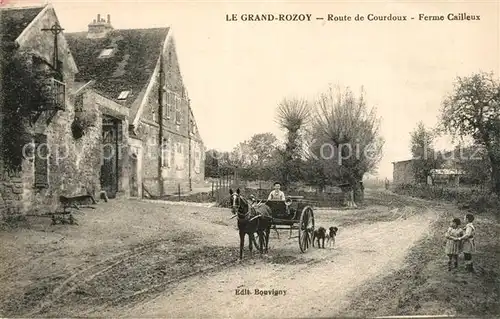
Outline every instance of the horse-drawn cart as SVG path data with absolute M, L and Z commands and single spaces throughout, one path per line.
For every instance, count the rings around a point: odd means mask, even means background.
M 304 200 L 302 196 L 289 196 L 286 201 L 273 201 L 271 200 L 263 202 L 272 210 L 272 224 L 271 228 L 275 230 L 279 234 L 277 230 L 284 229 L 290 231 L 289 239 L 298 237 L 300 251 L 304 253 L 312 246 L 313 235 L 314 231 L 314 213 L 311 201 Z M 292 236 L 294 230 L 298 230 L 298 236 Z

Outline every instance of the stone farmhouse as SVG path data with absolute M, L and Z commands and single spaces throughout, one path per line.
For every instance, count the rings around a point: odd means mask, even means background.
M 192 185 L 204 181 L 204 146 L 196 125 L 187 91 L 182 79 L 172 28 L 130 29 L 114 29 L 111 24 L 111 18 L 109 13 L 104 20 L 99 14 L 88 26 L 88 32 L 68 33 L 66 37 L 79 69 L 77 79 L 83 83 L 90 83 L 89 88 L 106 98 L 128 110 L 128 127 L 110 124 L 110 134 L 104 137 L 105 142 L 116 142 L 116 137 L 128 130 L 128 144 L 123 149 L 130 147 L 129 155 L 121 151 L 118 156 L 129 156 L 129 177 L 130 197 L 151 195 L 156 196 L 176 192 L 180 186 L 182 192 L 190 190 Z
M 34 113 L 28 129 L 32 140 L 26 149 L 30 150 L 23 159 L 20 169 L 15 171 L 5 169 L 4 158 L 0 158 L 2 173 L 0 177 L 0 212 L 4 215 L 10 212 L 42 212 L 53 211 L 59 204 L 59 195 L 71 196 L 89 193 L 96 195 L 101 189 L 99 168 L 101 164 L 102 152 L 102 135 L 103 121 L 110 107 L 112 115 L 117 105 L 94 93 L 81 91 L 82 84 L 74 80 L 79 70 L 63 33 L 54 34 L 59 25 L 56 13 L 50 4 L 42 7 L 4 8 L 0 10 L 1 22 L 0 26 L 3 50 L 6 55 L 12 56 L 25 51 L 32 59 L 32 68 L 40 70 L 50 70 L 55 76 L 46 79 L 50 103 L 43 105 Z M 3 129 L 6 124 L 3 120 L 8 106 L 3 99 L 0 107 L 2 134 L 2 144 L 13 137 L 7 135 Z M 80 134 L 75 134 L 74 126 L 86 115 L 91 115 L 91 120 Z M 128 116 L 128 110 L 118 111 L 125 120 Z M 1 95 L 10 89 L 3 87 Z M 101 106 L 95 101 L 104 101 Z
M 204 147 L 196 126 L 187 92 L 182 82 L 171 29 L 112 30 L 109 19 L 104 22 L 100 17 L 90 24 L 88 32 L 67 34 L 60 25 L 54 8 L 50 4 L 40 7 L 0 8 L 0 35 L 3 53 L 10 56 L 22 51 L 32 56 L 32 68 L 49 70 L 55 75 L 45 80 L 51 102 L 40 107 L 30 119 L 29 132 L 32 139 L 18 171 L 6 170 L 2 156 L 0 156 L 0 215 L 5 216 L 12 212 L 53 212 L 59 204 L 59 195 L 72 196 L 88 193 L 95 195 L 104 189 L 110 198 L 118 196 L 141 197 L 144 191 L 153 195 L 170 192 L 181 185 L 183 191 L 189 189 L 192 183 L 204 181 Z M 11 136 L 4 135 L 4 118 L 6 107 L 3 94 L 8 88 L 3 87 L 0 102 L 0 148 Z

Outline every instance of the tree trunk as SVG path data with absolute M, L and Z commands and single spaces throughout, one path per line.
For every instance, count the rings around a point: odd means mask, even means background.
M 356 204 L 360 204 L 363 202 L 364 198 L 364 188 L 360 181 L 358 181 L 356 182 L 351 184 L 354 194 L 354 200 Z
M 490 155 L 491 169 L 491 175 L 492 191 L 498 195 L 500 195 L 500 159 L 495 157 L 494 155 Z

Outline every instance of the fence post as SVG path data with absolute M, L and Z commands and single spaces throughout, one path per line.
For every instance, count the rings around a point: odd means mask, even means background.
M 217 202 L 220 202 L 220 178 L 218 178 L 217 181 L 217 192 L 216 190 L 217 196 Z
M 178 200 L 181 201 L 181 190 L 180 183 L 178 183 Z
M 211 196 L 213 199 L 214 195 L 214 183 L 212 180 L 211 187 Z

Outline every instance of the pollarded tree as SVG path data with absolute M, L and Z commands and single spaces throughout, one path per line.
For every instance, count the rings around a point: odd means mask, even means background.
M 293 98 L 289 99 L 285 98 L 279 103 L 276 117 L 276 121 L 279 126 L 287 131 L 287 137 L 285 145 L 285 149 L 281 152 L 282 161 L 281 165 L 282 181 L 286 186 L 291 182 L 296 181 L 300 179 L 300 169 L 302 157 L 301 138 L 301 131 L 307 124 L 310 119 L 311 113 L 311 105 L 304 99 Z
M 363 198 L 363 190 L 360 184 L 365 173 L 375 171 L 382 155 L 382 149 L 384 142 L 379 132 L 380 120 L 374 108 L 369 108 L 366 104 L 363 90 L 357 99 L 349 88 L 342 92 L 339 88 L 336 93 L 331 87 L 326 93 L 322 94 L 317 101 L 317 112 L 313 127 L 314 140 L 311 144 L 311 156 L 320 169 L 315 172 L 322 172 L 323 176 L 328 176 L 329 183 L 347 182 L 353 190 L 356 202 Z
M 500 195 L 500 84 L 497 78 L 491 73 L 480 72 L 467 77 L 457 77 L 454 89 L 452 93 L 445 97 L 441 111 L 441 126 L 447 132 L 457 136 L 471 136 L 477 144 L 484 146 L 486 150 L 490 161 L 492 189 L 495 193 Z

